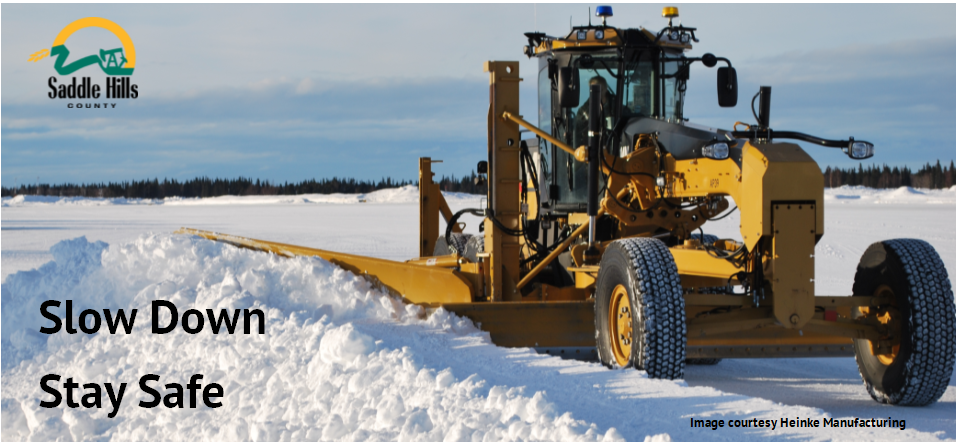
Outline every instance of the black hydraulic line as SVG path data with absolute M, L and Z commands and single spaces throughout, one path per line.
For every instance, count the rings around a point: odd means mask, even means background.
M 735 207 L 726 213 L 720 216 L 709 219 L 707 220 L 710 221 L 718 221 L 723 219 L 727 217 L 731 214 L 736 210 L 739 208 L 736 205 Z
M 603 97 L 603 87 L 599 84 L 595 84 L 590 86 L 588 130 L 588 177 L 587 200 L 587 216 L 596 216 L 598 211 L 598 176 L 600 172 L 599 167 L 599 142 L 601 127 L 601 104 Z
M 480 217 L 484 216 L 485 212 L 483 209 L 464 209 L 455 213 L 448 222 L 446 228 L 445 233 L 445 237 L 446 241 L 450 244 L 450 240 L 452 232 L 453 227 L 457 224 L 457 221 L 463 214 L 468 213 Z
M 538 208 L 536 209 L 535 218 L 531 219 L 536 223 L 540 223 L 540 202 L 541 204 L 538 176 L 534 166 L 534 162 L 529 150 L 524 146 L 521 150 L 520 155 L 524 163 L 524 168 L 531 180 L 531 184 L 534 190 L 535 195 Z M 522 215 L 522 220 L 523 224 L 526 228 L 522 231 L 527 244 L 536 252 L 547 247 L 538 243 L 536 239 L 531 239 L 529 231 L 527 228 L 528 224 L 526 216 Z

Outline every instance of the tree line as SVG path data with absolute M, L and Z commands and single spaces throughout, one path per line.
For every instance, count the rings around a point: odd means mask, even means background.
M 368 193 L 373 191 L 410 185 L 417 185 L 417 181 L 395 180 L 389 177 L 377 181 L 371 180 L 359 180 L 352 178 L 311 179 L 298 182 L 278 182 L 240 177 L 235 179 L 211 179 L 207 177 L 199 177 L 189 180 L 182 181 L 166 178 L 161 181 L 156 178 L 150 180 L 79 184 L 67 183 L 55 185 L 47 184 L 23 184 L 15 188 L 2 187 L 2 196 L 6 197 L 21 194 L 69 197 L 130 198 L 162 199 L 168 197 L 196 198 L 229 195 L 284 195 L 307 194 L 331 194 L 335 193 L 352 194 Z M 475 172 L 460 178 L 443 176 L 439 182 L 443 191 L 483 194 L 486 188 L 475 184 Z
M 160 199 L 171 197 L 191 198 L 230 195 L 284 195 L 307 194 L 356 194 L 409 185 L 417 185 L 417 181 L 395 180 L 389 177 L 378 180 L 359 180 L 352 178 L 311 179 L 298 182 L 275 182 L 249 178 L 225 179 L 201 177 L 183 181 L 175 179 L 151 180 L 80 184 L 67 183 L 56 185 L 45 184 L 33 185 L 23 184 L 15 188 L 1 187 L 3 197 L 19 194 L 33 194 L 68 197 L 135 198 Z M 861 164 L 854 168 L 827 167 L 824 172 L 825 187 L 831 188 L 846 185 L 860 185 L 873 188 L 897 188 L 903 186 L 933 189 L 949 188 L 956 185 L 956 169 L 952 160 L 947 168 L 938 159 L 935 165 L 928 163 L 914 172 L 908 167 L 895 167 L 872 165 L 865 167 Z M 475 184 L 476 173 L 472 172 L 459 178 L 453 175 L 449 177 L 444 176 L 438 181 L 443 191 L 476 194 L 486 194 L 486 186 Z
M 956 171 L 952 160 L 947 168 L 938 159 L 936 164 L 932 165 L 928 163 L 915 172 L 906 167 L 894 167 L 873 165 L 866 167 L 859 165 L 855 168 L 844 169 L 828 167 L 824 172 L 825 186 L 829 188 L 838 187 L 844 185 L 860 185 L 872 188 L 896 188 L 907 186 L 916 188 L 937 189 L 949 188 L 956 184 Z

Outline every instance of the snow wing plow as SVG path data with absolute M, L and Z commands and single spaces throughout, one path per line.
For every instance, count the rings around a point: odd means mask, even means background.
M 535 348 L 548 353 L 597 359 L 609 368 L 638 368 L 654 378 L 682 379 L 686 364 L 715 364 L 722 358 L 855 356 L 867 391 L 880 403 L 921 406 L 935 402 L 945 391 L 956 360 L 956 309 L 948 275 L 935 249 L 922 240 L 900 239 L 874 243 L 862 254 L 851 295 L 816 295 L 814 249 L 824 233 L 823 176 L 817 163 L 799 145 L 779 140 L 798 140 L 844 151 L 853 160 L 872 157 L 873 144 L 856 140 L 832 140 L 770 128 L 770 87 L 762 87 L 752 101 L 755 124 L 735 123 L 732 131 L 690 124 L 682 112 L 691 65 L 716 67 L 719 106 L 737 105 L 737 75 L 729 60 L 709 54 L 689 58 L 697 29 L 672 24 L 678 8 L 663 8 L 668 25 L 658 32 L 607 26 L 611 7 L 596 8 L 603 24 L 574 27 L 564 38 L 528 32 L 524 54 L 537 60 L 538 125 L 519 116 L 519 62 L 489 60 L 483 68 L 491 75 L 487 157 L 476 169 L 488 188 L 486 206 L 452 213 L 432 177 L 432 159 L 419 158 L 420 257 L 402 263 L 186 229 L 181 231 L 275 254 L 318 256 L 374 281 L 405 300 L 431 309 L 442 307 L 474 320 L 500 346 Z M 722 239 L 704 232 L 706 222 L 724 218 L 736 209 L 740 219 L 740 238 Z M 483 218 L 480 235 L 465 235 L 457 219 L 466 212 Z

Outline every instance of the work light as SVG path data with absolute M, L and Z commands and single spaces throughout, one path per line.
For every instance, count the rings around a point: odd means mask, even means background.
M 724 142 L 712 142 L 702 147 L 701 152 L 703 156 L 708 158 L 717 160 L 721 160 L 725 159 L 729 157 L 729 146 Z
M 869 158 L 874 155 L 874 148 L 872 143 L 861 141 L 853 141 L 852 137 L 848 148 L 844 148 L 844 151 L 850 158 L 860 160 Z

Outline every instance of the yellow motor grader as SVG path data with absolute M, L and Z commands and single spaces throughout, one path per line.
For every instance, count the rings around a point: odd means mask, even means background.
M 947 388 L 956 357 L 956 317 L 952 287 L 938 253 L 923 240 L 901 239 L 876 242 L 862 254 L 851 295 L 817 295 L 814 286 L 814 248 L 824 233 L 824 181 L 819 166 L 800 146 L 779 140 L 799 140 L 842 150 L 853 160 L 873 155 L 873 144 L 855 140 L 827 140 L 796 132 L 770 129 L 770 87 L 762 87 L 750 104 L 757 122 L 723 130 L 691 124 L 683 115 L 684 95 L 692 64 L 715 67 L 719 106 L 737 105 L 737 75 L 729 60 L 709 54 L 689 58 L 697 29 L 673 24 L 677 8 L 663 8 L 669 24 L 658 32 L 607 26 L 610 7 L 597 7 L 602 24 L 575 27 L 563 38 L 528 32 L 525 54 L 538 60 L 538 125 L 519 116 L 519 62 L 490 60 L 483 67 L 490 76 L 487 159 L 477 166 L 488 190 L 482 207 L 452 213 L 433 178 L 433 159 L 419 158 L 420 258 L 398 262 L 187 229 L 183 232 L 277 254 L 318 256 L 371 280 L 407 302 L 468 316 L 501 347 L 530 347 L 560 356 L 596 359 L 611 368 L 637 367 L 653 378 L 682 379 L 686 364 L 714 364 L 721 358 L 855 356 L 867 390 L 878 402 L 922 406 L 936 401 Z M 740 214 L 740 239 L 722 239 L 704 232 L 705 223 L 725 217 L 735 210 Z M 466 235 L 458 218 L 469 213 L 483 218 L 480 236 Z

